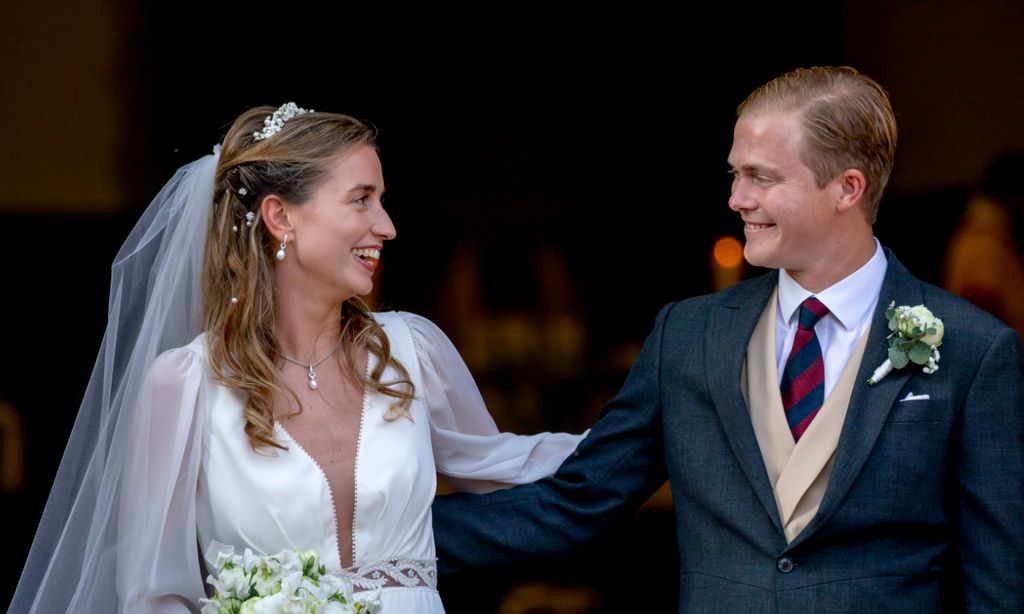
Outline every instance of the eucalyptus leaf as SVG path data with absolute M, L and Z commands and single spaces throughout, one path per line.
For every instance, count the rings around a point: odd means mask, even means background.
M 895 369 L 900 369 L 906 366 L 909 362 L 909 360 L 906 353 L 896 348 L 890 348 L 888 355 L 889 359 L 892 363 Z
M 910 360 L 916 364 L 921 365 L 925 364 L 931 355 L 931 348 L 921 341 L 917 341 L 910 350 L 908 355 Z

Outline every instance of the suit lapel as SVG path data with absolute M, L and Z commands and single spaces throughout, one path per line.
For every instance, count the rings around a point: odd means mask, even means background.
M 707 372 L 710 391 L 723 428 L 732 450 L 762 505 L 781 535 L 783 531 L 777 507 L 748 410 L 741 393 L 741 376 L 748 343 L 758 320 L 777 283 L 777 273 L 766 275 L 723 292 L 719 306 L 710 314 L 706 340 Z
M 869 335 L 836 452 L 832 475 L 816 516 L 788 547 L 794 547 L 806 539 L 828 521 L 848 492 L 871 452 L 889 414 L 897 400 L 898 395 L 912 372 L 911 368 L 894 370 L 880 382 L 872 386 L 866 383 L 874 370 L 887 358 L 889 330 L 885 312 L 890 302 L 895 301 L 897 305 L 917 305 L 923 302 L 921 284 L 896 259 L 890 250 L 885 250 L 888 262 L 887 270 L 871 325 Z

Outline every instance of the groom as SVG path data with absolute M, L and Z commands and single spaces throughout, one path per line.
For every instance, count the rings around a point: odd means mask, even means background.
M 850 68 L 816 67 L 784 74 L 756 90 L 740 105 L 729 161 L 734 177 L 729 205 L 744 221 L 747 261 L 779 270 L 717 293 L 665 306 L 624 385 L 585 440 L 552 479 L 490 494 L 441 496 L 434 505 L 434 526 L 442 574 L 475 571 L 524 558 L 564 552 L 589 540 L 641 503 L 668 478 L 675 502 L 680 573 L 679 612 L 857 612 L 1024 611 L 1024 379 L 1020 338 L 996 319 L 948 293 L 915 278 L 873 236 L 872 226 L 894 159 L 897 125 L 886 93 L 876 82 Z M 886 309 L 923 305 L 946 325 L 927 327 L 924 350 L 941 341 L 938 371 L 910 362 L 869 385 L 868 380 L 888 356 Z M 622 581 L 644 585 L 643 562 L 623 551 Z

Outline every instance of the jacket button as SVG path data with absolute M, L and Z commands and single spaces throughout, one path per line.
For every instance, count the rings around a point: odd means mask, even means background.
M 785 573 L 789 573 L 793 571 L 795 565 L 792 559 L 788 557 L 783 557 L 777 560 L 777 567 L 780 572 Z

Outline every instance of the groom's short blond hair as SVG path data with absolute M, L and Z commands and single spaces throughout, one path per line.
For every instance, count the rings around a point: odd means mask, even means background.
M 875 222 L 880 201 L 893 166 L 897 138 L 897 126 L 887 92 L 875 81 L 851 67 L 821 66 L 797 69 L 776 78 L 756 89 L 737 108 L 737 116 L 750 115 L 765 111 L 800 111 L 804 146 L 801 155 L 803 162 L 813 173 L 818 187 L 822 188 L 844 170 L 852 168 L 860 170 L 866 179 L 864 212 L 870 224 Z

